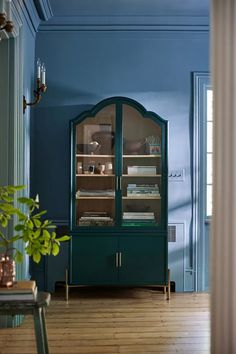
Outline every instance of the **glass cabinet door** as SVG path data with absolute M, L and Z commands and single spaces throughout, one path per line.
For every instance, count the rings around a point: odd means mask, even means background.
M 162 148 L 161 144 L 162 138 L 162 127 L 155 121 L 150 118 L 144 118 L 138 110 L 128 104 L 123 104 L 122 109 L 123 125 L 122 129 L 123 143 L 122 168 L 122 226 L 158 226 L 161 224 L 162 206 Z
M 94 117 L 88 117 L 81 122 L 77 124 L 75 134 L 76 148 L 75 155 L 75 210 L 74 214 L 75 218 L 75 224 L 78 226 L 112 226 L 115 222 L 115 144 L 116 108 L 115 104 L 111 104 L 100 110 Z

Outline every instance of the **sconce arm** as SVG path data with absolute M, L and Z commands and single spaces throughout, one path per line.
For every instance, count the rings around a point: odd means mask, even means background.
M 46 90 L 47 89 L 46 85 L 42 84 L 41 85 L 39 80 L 37 80 L 37 88 L 38 89 L 34 90 L 34 97 L 35 97 L 34 101 L 30 102 L 27 103 L 25 96 L 23 96 L 23 113 L 25 113 L 25 108 L 26 110 L 27 106 L 33 106 L 40 102 L 42 95 Z

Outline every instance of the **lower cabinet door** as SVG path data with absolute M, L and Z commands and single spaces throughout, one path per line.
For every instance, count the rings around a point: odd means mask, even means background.
M 119 272 L 119 284 L 132 285 L 165 284 L 167 280 L 167 253 L 166 240 L 165 236 L 152 236 L 147 235 L 139 236 L 127 236 L 129 235 L 119 238 Z
M 117 261 L 118 240 L 116 236 L 109 235 L 107 236 L 88 236 L 72 236 L 71 245 L 70 274 L 70 283 L 75 284 L 94 285 L 99 284 L 101 285 L 116 284 L 118 280 Z

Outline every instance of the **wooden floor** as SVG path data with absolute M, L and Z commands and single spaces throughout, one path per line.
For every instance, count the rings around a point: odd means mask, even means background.
M 119 289 L 81 288 L 71 290 L 71 296 L 68 304 L 64 300 L 62 291 L 54 297 L 46 313 L 50 354 L 91 353 L 99 354 L 128 353 L 144 354 L 155 353 L 172 353 L 191 354 L 210 353 L 209 298 L 208 294 L 185 293 L 172 294 L 171 301 L 166 301 L 162 293 L 150 288 Z M 33 326 L 33 321 L 29 315 L 20 327 L 13 329 L 0 329 L 0 354 L 35 354 L 36 350 Z

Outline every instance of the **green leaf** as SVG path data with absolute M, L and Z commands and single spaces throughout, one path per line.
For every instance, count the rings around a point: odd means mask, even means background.
M 14 227 L 15 231 L 21 231 L 25 229 L 25 226 L 21 224 L 18 224 Z
M 38 213 L 33 215 L 33 218 L 38 218 L 47 213 L 47 212 L 48 211 L 44 210 Z
M 49 240 L 51 237 L 50 233 L 46 230 L 44 228 L 43 233 L 43 237 L 47 240 Z
M 65 235 L 63 236 L 56 239 L 56 240 L 60 242 L 66 241 L 70 240 L 71 237 L 67 235 Z
M 23 260 L 23 255 L 19 250 L 15 250 L 15 253 L 14 258 L 16 262 L 21 263 Z
M 10 185 L 9 187 L 8 185 L 8 189 L 12 191 L 13 192 L 21 190 L 25 188 L 26 186 L 25 185 L 21 185 L 15 186 Z
M 44 248 L 41 248 L 41 254 L 43 255 L 47 255 L 48 253 L 48 249 L 46 247 L 42 247 Z
M 18 235 L 15 236 L 10 238 L 9 241 L 12 243 L 17 241 L 23 237 L 19 235 Z
M 35 231 L 34 234 L 34 238 L 38 238 L 41 234 L 41 229 L 39 229 Z
M 42 223 L 41 222 L 40 220 L 36 219 L 33 218 L 33 221 L 35 225 L 35 227 L 40 228 Z
M 14 201 L 14 199 L 12 197 L 8 196 L 2 195 L 2 200 L 4 200 L 4 201 L 9 203 Z
M 58 244 L 54 243 L 52 247 L 52 249 L 51 253 L 55 256 L 59 253 L 59 248 Z
M 27 225 L 29 229 L 33 230 L 34 226 L 33 222 L 31 221 L 33 220 L 28 219 L 27 221 Z
M 39 263 L 41 259 L 41 255 L 39 251 L 35 251 L 37 252 L 34 252 L 32 256 L 33 256 L 33 261 L 37 263 Z
M 58 226 L 53 225 L 49 225 L 45 227 L 48 229 L 54 229 Z
M 23 204 L 30 204 L 28 203 L 32 204 L 33 200 L 30 198 L 24 197 L 21 197 L 17 198 L 18 201 Z
M 1 222 L 2 227 L 6 228 L 8 224 L 8 222 L 7 218 L 3 216 Z
M 13 205 L 6 203 L 0 203 L 0 208 L 4 211 L 10 213 L 16 213 L 18 209 L 16 209 Z

